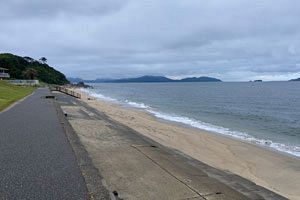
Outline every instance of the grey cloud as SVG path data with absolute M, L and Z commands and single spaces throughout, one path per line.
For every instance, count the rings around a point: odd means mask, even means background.
M 84 1 L 74 0 L 51 1 L 47 0 L 40 1 L 34 0 L 23 1 L 18 0 L 4 2 L 0 14 L 0 43 L 1 51 L 36 57 L 46 56 L 51 64 L 61 70 L 69 76 L 80 76 L 84 78 L 99 78 L 136 76 L 145 74 L 164 75 L 175 77 L 180 77 L 196 75 L 209 75 L 228 80 L 247 80 L 252 77 L 264 77 L 268 79 L 286 79 L 299 74 L 300 52 L 300 2 L 293 0 L 256 0 L 206 0 L 202 1 L 194 0 L 168 0 L 162 1 L 130 0 L 126 1 L 122 0 L 99 1 L 95 0 Z
M 1 2 L 1 9 L 0 16 L 3 18 L 33 18 L 42 17 L 49 18 L 54 17 L 58 15 L 64 15 L 71 16 L 76 15 L 83 16 L 98 15 L 102 15 L 117 11 L 127 4 L 127 0 L 112 0 L 108 1 L 100 0 L 42 0 L 13 0 Z

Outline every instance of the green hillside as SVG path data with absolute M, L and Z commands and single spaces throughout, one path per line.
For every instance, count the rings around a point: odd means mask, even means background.
M 35 72 L 34 77 L 34 78 L 38 79 L 43 82 L 51 84 L 57 84 L 61 85 L 70 82 L 66 79 L 65 75 L 51 67 L 45 63 L 40 62 L 29 57 L 22 57 L 7 53 L 2 53 L 4 54 L 0 54 L 0 67 L 9 69 L 9 73 L 11 77 L 11 78 L 18 79 L 28 79 L 28 71 L 33 71 Z

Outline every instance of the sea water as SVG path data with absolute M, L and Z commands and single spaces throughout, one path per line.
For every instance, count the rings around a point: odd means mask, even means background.
M 217 134 L 221 134 L 238 139 L 263 146 L 295 156 L 300 157 L 300 82 L 264 82 L 230 83 L 221 82 L 219 83 L 109 83 L 93 84 L 93 89 L 85 90 L 91 95 L 98 98 L 116 103 L 141 109 L 159 118 L 206 130 Z

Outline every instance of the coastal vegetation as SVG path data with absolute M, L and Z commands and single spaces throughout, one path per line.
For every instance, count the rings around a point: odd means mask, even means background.
M 31 87 L 27 86 L 28 87 L 14 85 L 6 82 L 7 81 L 0 81 L 0 111 L 1 111 L 13 103 L 32 93 L 35 89 L 35 87 Z
M 0 66 L 9 70 L 10 71 L 8 71 L 12 79 L 37 79 L 44 83 L 61 85 L 69 83 L 64 74 L 56 70 L 52 67 L 47 64 L 46 65 L 47 60 L 44 56 L 38 60 L 36 60 L 30 57 L 22 57 L 15 55 L 7 53 L 2 53 L 4 54 L 0 54 Z
M 293 79 L 289 81 L 300 81 L 300 78 L 296 78 L 298 79 Z

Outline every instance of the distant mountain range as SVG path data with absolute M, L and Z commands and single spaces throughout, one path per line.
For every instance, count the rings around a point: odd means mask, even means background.
M 289 81 L 300 81 L 300 78 L 296 78 L 298 79 L 292 79 Z
M 177 80 L 172 79 L 162 76 L 143 76 L 141 77 L 134 78 L 114 79 L 101 79 L 89 80 L 85 80 L 78 78 L 68 78 L 69 81 L 73 83 L 83 82 L 88 83 L 141 83 L 145 82 L 149 83 L 160 82 L 223 82 L 219 79 L 218 79 L 210 77 L 197 77 L 185 78 Z

